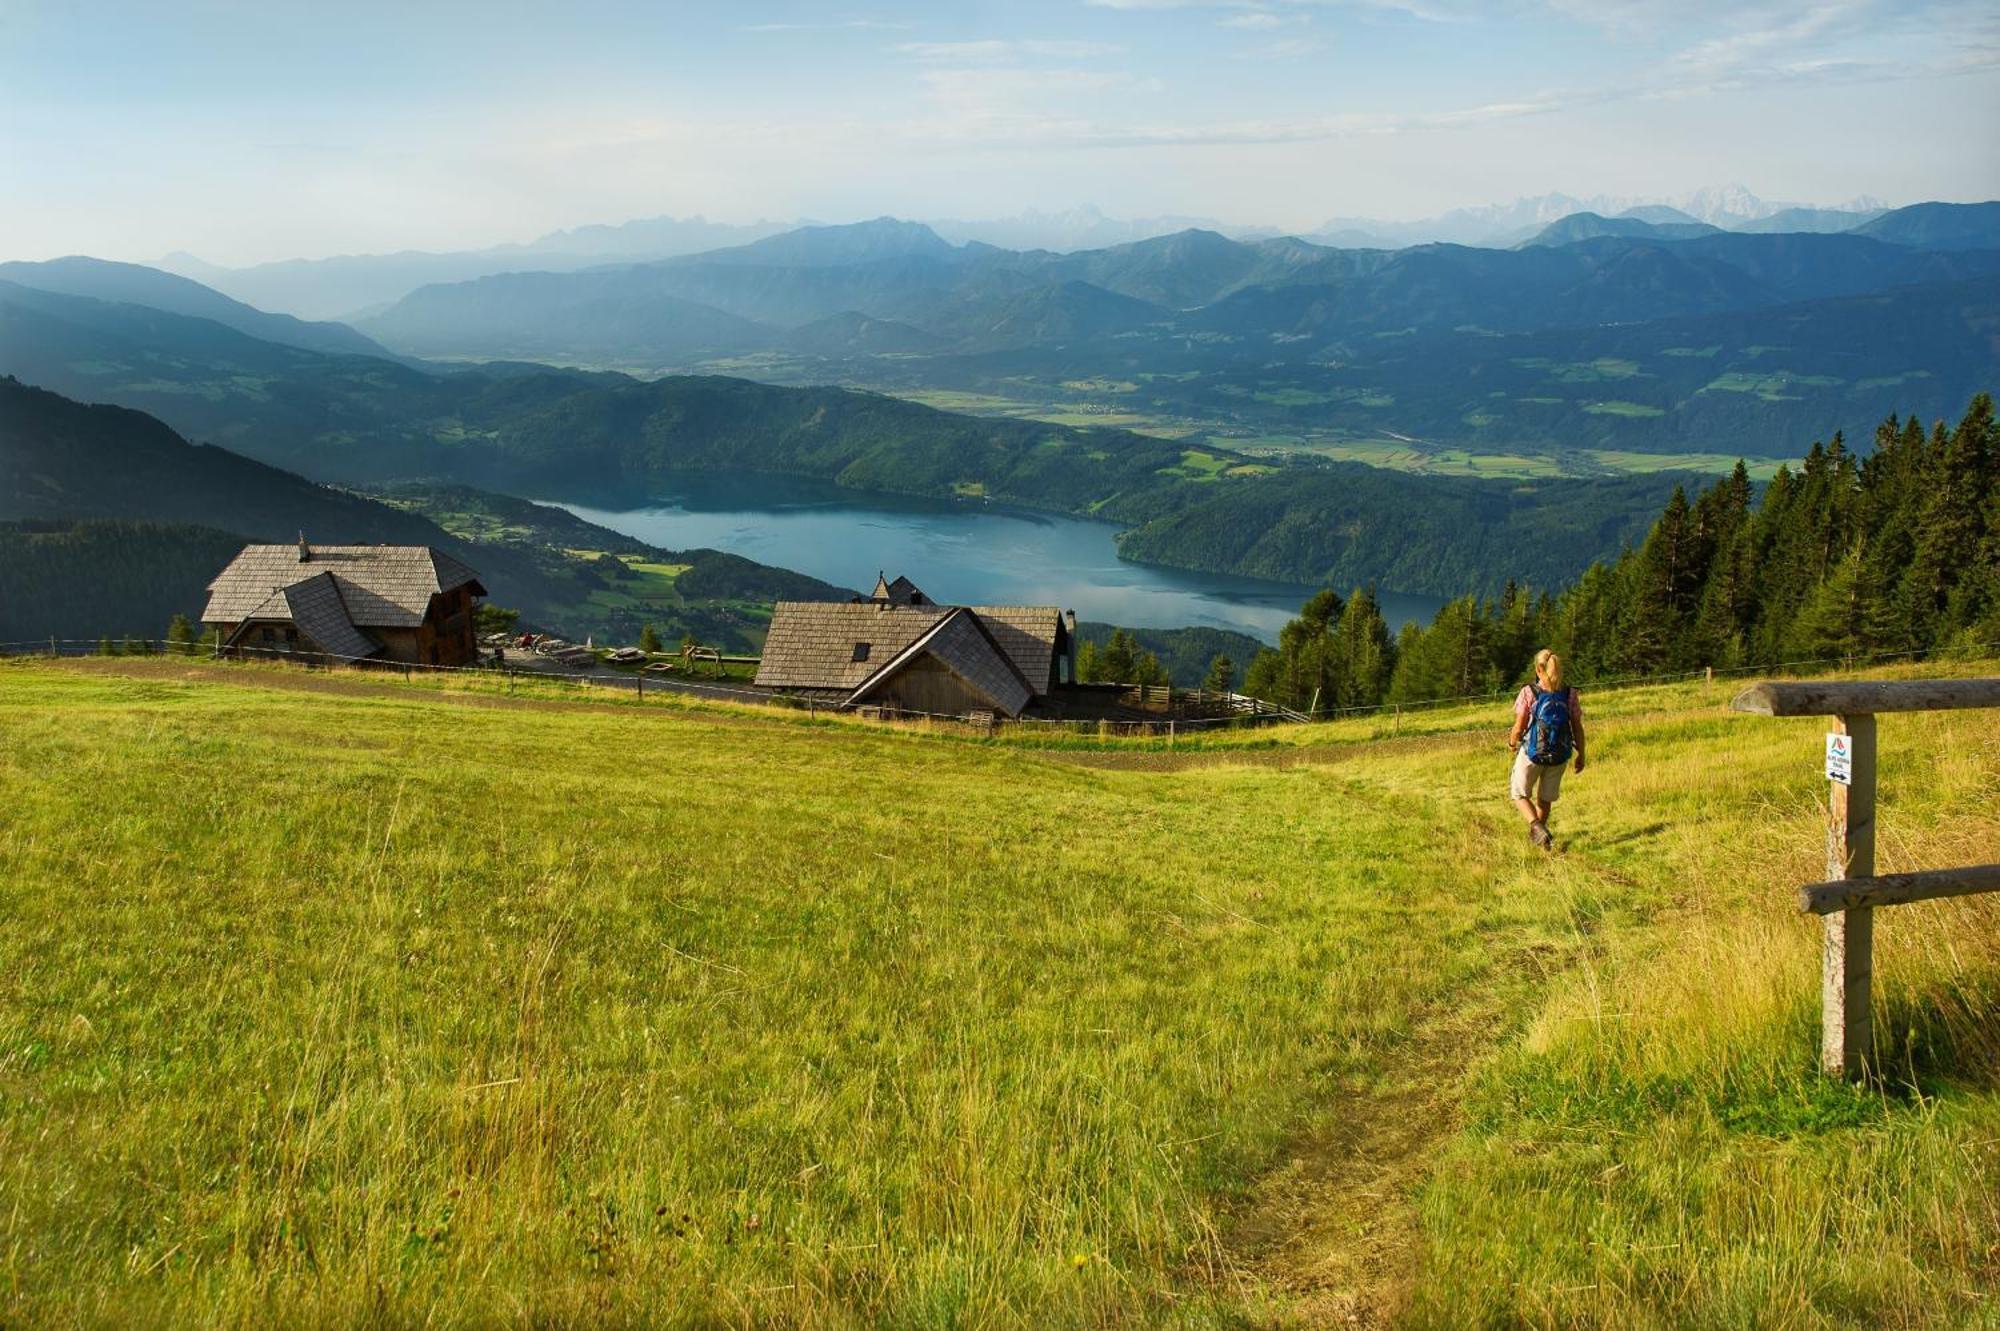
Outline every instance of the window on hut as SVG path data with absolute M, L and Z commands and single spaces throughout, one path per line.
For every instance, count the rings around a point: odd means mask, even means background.
M 857 663 L 869 661 L 871 644 L 867 642 L 855 642 L 851 661 Z

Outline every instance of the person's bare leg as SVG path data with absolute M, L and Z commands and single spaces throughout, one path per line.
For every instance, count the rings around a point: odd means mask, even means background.
M 1543 815 L 1538 813 L 1536 803 L 1524 797 L 1515 798 L 1513 802 L 1527 823 L 1531 825 L 1539 821 Z
M 1552 812 L 1552 801 L 1540 801 L 1535 804 L 1536 820 L 1546 824 Z

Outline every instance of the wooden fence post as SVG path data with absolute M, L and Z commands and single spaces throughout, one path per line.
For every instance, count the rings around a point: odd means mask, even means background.
M 1863 907 L 1826 914 L 1823 971 L 1822 1068 L 1830 1074 L 1859 1078 L 1872 1054 L 1871 984 L 1872 980 L 1872 908 Z M 1849 737 L 1851 784 L 1830 782 L 1826 877 L 1831 881 L 1875 875 L 1876 716 L 1870 713 L 1837 716 L 1835 732 Z

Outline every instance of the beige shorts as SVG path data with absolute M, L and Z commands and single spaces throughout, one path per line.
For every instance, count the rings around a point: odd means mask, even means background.
M 1510 781 L 1510 799 L 1528 799 L 1543 803 L 1553 803 L 1558 799 L 1565 768 L 1563 764 L 1541 765 L 1531 762 L 1525 748 L 1517 752 Z

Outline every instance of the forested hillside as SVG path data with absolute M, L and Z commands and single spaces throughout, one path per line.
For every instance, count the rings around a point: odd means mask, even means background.
M 122 521 L 56 522 L 0 522 L 0 642 L 17 644 L 49 639 L 161 641 L 175 614 L 197 619 L 206 603 L 206 586 L 246 542 L 243 536 L 206 527 Z
M 326 543 L 422 543 L 445 549 L 480 571 L 493 603 L 522 611 L 530 625 L 576 634 L 614 632 L 633 640 L 646 623 L 675 640 L 685 634 L 739 651 L 759 644 L 772 600 L 790 596 L 845 595 L 822 582 L 717 551 L 663 551 L 583 522 L 565 512 L 461 487 L 403 487 L 379 499 L 324 485 L 219 448 L 190 444 L 158 419 L 126 408 L 86 405 L 0 376 L 0 523 L 11 523 L 0 546 L 15 559 L 0 580 L 0 637 L 137 635 L 158 638 L 174 613 L 198 614 L 207 582 L 246 540 L 285 541 L 303 534 Z M 626 554 L 653 573 L 637 572 L 613 554 Z
M 748 470 L 807 476 L 858 489 L 997 500 L 1114 521 L 1133 529 L 1125 552 L 1147 562 L 1303 582 L 1363 580 L 1422 594 L 1499 589 L 1509 575 L 1492 553 L 1518 523 L 1571 530 L 1575 540 L 1527 544 L 1525 577 L 1557 582 L 1637 536 L 1674 482 L 1660 475 L 1518 484 L 1329 466 L 1308 456 L 1275 462 L 1130 431 L 958 415 L 879 394 L 831 388 L 784 388 L 715 375 L 652 379 L 508 365 L 438 376 L 377 359 L 321 356 L 252 339 L 208 321 L 0 285 L 0 367 L 80 397 L 108 398 L 155 413 L 183 432 L 324 480 L 353 484 L 435 479 L 545 497 L 643 499 L 677 471 Z M 1334 512 L 1368 539 L 1320 521 Z M 1246 535 L 1268 527 L 1279 535 L 1254 543 Z
M 1876 430 L 1873 452 L 1858 458 L 1841 437 L 1813 446 L 1798 471 L 1782 467 L 1758 503 L 1743 469 L 1689 498 L 1678 486 L 1643 542 L 1551 595 L 1511 584 L 1499 598 L 1464 597 L 1445 606 L 1428 629 L 1412 625 L 1394 640 L 1367 591 L 1345 599 L 1323 591 L 1251 667 L 1248 691 L 1296 706 L 1342 707 L 1471 695 L 1522 681 L 1536 649 L 1551 646 L 1564 657 L 1573 681 L 1865 656 L 1871 653 L 1991 650 L 2000 640 L 2000 437 L 1991 396 L 1981 393 L 1954 428 L 1891 417 Z

